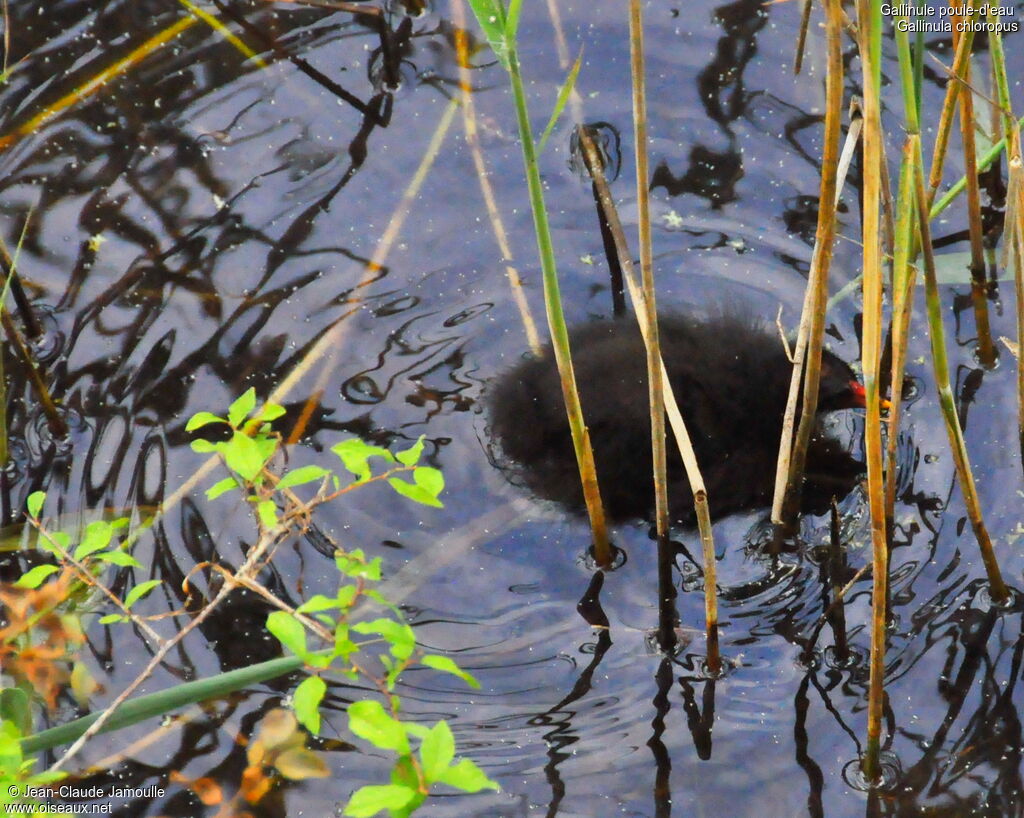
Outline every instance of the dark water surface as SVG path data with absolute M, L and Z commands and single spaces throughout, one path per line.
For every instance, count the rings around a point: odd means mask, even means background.
M 383 555 L 390 575 L 409 564 L 400 588 L 422 644 L 450 654 L 481 680 L 481 691 L 426 669 L 407 673 L 399 691 L 410 719 L 449 719 L 460 747 L 501 784 L 503 793 L 433 798 L 422 811 L 427 816 L 1014 816 L 1024 814 L 1021 774 L 1021 610 L 993 610 L 953 469 L 929 371 L 924 323 L 915 319 L 893 566 L 893 628 L 888 656 L 886 725 L 896 786 L 870 798 L 849 783 L 865 730 L 870 581 L 860 580 L 846 605 L 855 660 L 835 663 L 826 628 L 811 660 L 801 654 L 824 605 L 816 546 L 826 542 L 826 520 L 805 520 L 806 548 L 776 564 L 759 554 L 760 514 L 740 515 L 717 524 L 724 652 L 736 667 L 713 683 L 701 673 L 703 594 L 699 571 L 684 561 L 680 613 L 696 640 L 674 663 L 650 652 L 644 633 L 656 624 L 654 547 L 639 523 L 615 532 L 629 561 L 606 579 L 601 597 L 611 636 L 599 639 L 575 610 L 592 577 L 582 560 L 588 529 L 509 484 L 490 451 L 482 399 L 489 383 L 527 350 L 458 115 L 382 270 L 366 279 L 367 264 L 457 85 L 451 5 L 440 1 L 413 19 L 396 3 L 386 16 L 389 34 L 349 14 L 258 1 L 208 6 L 267 63 L 248 60 L 205 23 L 197 23 L 90 96 L 0 152 L 0 231 L 10 247 L 34 208 L 20 266 L 47 322 L 48 379 L 74 425 L 70 444 L 55 444 L 17 371 L 11 413 L 14 461 L 3 482 L 3 513 L 13 522 L 31 490 L 46 489 L 51 513 L 159 503 L 200 466 L 184 424 L 195 411 L 221 408 L 251 385 L 264 397 L 335 321 L 348 325 L 319 411 L 292 462 L 325 462 L 328 446 L 353 433 L 398 448 L 425 434 L 428 460 L 447 476 L 444 510 L 423 509 L 373 486 L 322 509 L 317 522 L 343 544 Z M 812 23 L 804 76 L 791 76 L 799 4 L 654 0 L 647 7 L 655 240 L 661 304 L 679 311 L 733 306 L 795 325 L 814 238 L 823 94 L 822 31 Z M 8 134 L 187 13 L 170 0 L 11 2 L 12 75 L 0 94 L 0 134 Z M 1006 351 L 993 371 L 978 365 L 967 285 L 945 287 L 955 387 L 990 529 L 1008 582 L 1021 585 L 1021 475 L 1012 362 Z M 164 785 L 169 795 L 123 806 L 117 815 L 214 815 L 168 773 L 236 786 L 246 755 L 236 743 L 294 684 L 284 680 L 214 705 L 186 728 L 134 748 L 114 771 L 132 786 Z M 570 52 L 585 47 L 580 83 L 587 120 L 608 122 L 622 133 L 622 174 L 614 186 L 626 222 L 635 223 L 625 5 L 559 2 Z M 209 503 L 198 490 L 168 515 L 135 554 L 149 567 L 132 578 L 168 581 L 144 605 L 153 614 L 179 607 L 181 578 L 203 559 L 237 567 L 254 536 L 245 509 L 227 497 Z M 569 319 L 574 322 L 611 315 L 606 267 L 590 191 L 568 166 L 569 120 L 557 126 L 542 162 Z M 480 53 L 474 78 L 483 149 L 531 308 L 543 323 L 539 273 L 505 76 Z M 278 647 L 261 629 L 267 609 L 239 593 L 144 687 L 147 691 L 272 657 Z M 385 782 L 390 762 L 361 743 L 325 752 L 332 778 L 279 787 L 258 810 L 263 815 L 330 816 L 360 784 Z M 563 76 L 544 4 L 526 2 L 521 37 L 536 132 L 542 129 Z M 334 564 L 305 540 L 281 551 L 265 583 L 289 602 L 336 586 Z M 125 626 L 89 631 L 91 664 L 112 698 L 151 657 Z M 834 291 L 857 274 L 857 194 L 847 188 L 836 253 Z M 832 348 L 847 361 L 859 357 L 857 297 L 837 303 L 828 318 Z M 851 570 L 870 560 L 866 507 L 857 492 L 842 503 Z M 148 723 L 94 740 L 79 760 L 95 765 L 154 729 Z M 346 737 L 343 705 L 365 693 L 337 683 L 331 688 L 324 734 Z M 994 335 L 1013 335 L 1013 286 L 1001 281 L 992 300 Z M 924 103 L 935 111 L 943 93 L 937 67 L 928 65 Z M 860 418 L 836 415 L 837 430 L 859 447 Z M 959 204 L 934 229 L 942 237 L 964 225 Z M 309 376 L 287 402 L 296 413 L 314 385 Z M 889 125 L 898 123 L 897 88 L 888 86 Z M 1010 35 L 1011 78 L 1024 67 Z M 949 181 L 963 166 L 956 136 Z M 691 552 L 700 552 L 692 532 L 677 532 Z M 398 72 L 402 86 L 392 95 L 382 89 Z

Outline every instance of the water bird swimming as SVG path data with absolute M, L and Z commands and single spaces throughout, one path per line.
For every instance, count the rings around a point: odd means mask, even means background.
M 721 316 L 702 320 L 683 316 L 662 316 L 659 321 L 662 357 L 704 477 L 713 518 L 771 504 L 782 421 L 792 369 L 780 338 L 747 318 Z M 588 323 L 570 330 L 570 345 L 585 421 L 589 429 L 601 493 L 610 520 L 651 519 L 654 503 L 645 348 L 635 319 Z M 548 346 L 541 357 L 527 360 L 501 375 L 488 396 L 491 435 L 521 481 L 537 495 L 576 513 L 584 510 L 583 497 L 553 354 Z M 826 435 L 819 424 L 808 450 L 804 490 L 804 510 L 822 511 L 831 498 L 846 496 L 865 469 L 839 441 Z M 851 368 L 833 353 L 823 351 L 817 415 L 865 405 L 865 392 Z M 674 440 L 669 432 L 668 487 L 672 521 L 686 525 L 694 523 L 693 498 Z

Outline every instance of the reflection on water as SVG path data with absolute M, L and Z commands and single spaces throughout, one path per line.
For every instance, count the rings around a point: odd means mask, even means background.
M 824 612 L 833 596 L 827 568 L 828 518 L 805 519 L 801 550 L 772 559 L 759 547 L 759 512 L 730 517 L 717 524 L 723 649 L 732 669 L 712 682 L 703 670 L 699 635 L 672 661 L 649 654 L 644 635 L 656 623 L 653 546 L 643 525 L 621 526 L 615 538 L 629 559 L 601 581 L 585 564 L 586 527 L 511 487 L 492 458 L 483 401 L 489 382 L 518 363 L 527 348 L 462 136 L 451 133 L 386 263 L 368 272 L 368 261 L 458 81 L 452 8 L 445 1 L 366 4 L 362 13 L 252 0 L 209 5 L 253 57 L 204 23 L 189 24 L 162 46 L 146 46 L 187 16 L 181 6 L 144 0 L 59 1 L 10 3 L 10 74 L 0 96 L 0 235 L 14 248 L 27 221 L 19 265 L 47 330 L 39 346 L 48 382 L 69 416 L 71 440 L 54 440 L 16 363 L 7 360 L 12 463 L 0 473 L 2 523 L 16 524 L 29 492 L 47 490 L 56 514 L 156 506 L 199 467 L 183 425 L 193 412 L 225 404 L 250 386 L 265 396 L 337 321 L 348 325 L 332 376 L 292 458 L 305 464 L 348 433 L 385 446 L 426 436 L 425 459 L 446 473 L 444 511 L 405 507 L 372 487 L 323 512 L 309 537 L 281 551 L 261 581 L 290 605 L 333 584 L 328 537 L 381 553 L 428 650 L 448 650 L 484 683 L 480 692 L 422 669 L 407 673 L 400 692 L 410 718 L 451 721 L 460 746 L 502 784 L 503 793 L 438 799 L 425 813 L 433 816 L 930 815 L 1021 816 L 1021 608 L 992 606 L 952 470 L 925 355 L 924 327 L 915 324 L 894 536 L 886 734 L 896 782 L 887 792 L 863 795 L 844 771 L 863 741 L 870 576 L 860 575 L 846 598 L 849 655 L 839 656 Z M 820 34 L 811 28 L 804 76 L 790 76 L 797 13 L 786 4 L 658 2 L 648 5 L 655 246 L 662 305 L 707 314 L 724 303 L 795 324 L 816 220 L 822 72 Z M 117 806 L 117 815 L 213 815 L 185 782 L 208 777 L 233 791 L 246 764 L 243 738 L 295 685 L 281 678 L 192 712 L 161 733 L 151 723 L 96 739 L 87 761 L 111 768 L 94 783 L 161 784 L 169 794 Z M 955 323 L 956 394 L 990 527 L 1007 577 L 1019 577 L 1021 468 L 1011 364 L 985 369 L 975 360 L 976 330 L 966 287 L 945 288 Z M 145 570 L 122 569 L 113 587 L 159 577 L 166 592 L 146 599 L 146 614 L 195 608 L 217 588 L 212 572 L 189 577 L 197 597 L 187 598 L 181 583 L 198 562 L 239 566 L 251 542 L 245 509 L 195 493 L 157 524 L 136 552 Z M 572 124 L 563 122 L 542 159 L 569 317 L 574 324 L 612 313 L 604 246 L 591 195 L 568 164 Z M 581 82 L 588 121 L 601 122 L 608 152 L 626 157 L 613 190 L 629 223 L 632 151 L 625 19 L 616 3 L 561 8 L 572 49 L 585 45 Z M 503 77 L 481 50 L 472 72 L 484 151 L 532 308 L 542 308 L 532 231 Z M 262 628 L 267 604 L 240 590 L 162 665 L 150 690 L 269 658 L 279 649 Z M 332 682 L 321 748 L 335 775 L 314 784 L 281 783 L 259 806 L 260 815 L 332 814 L 357 784 L 386 781 L 388 762 L 348 743 L 343 708 L 362 691 Z M 523 53 L 539 133 L 563 76 L 543 6 L 526 4 Z M 123 627 L 90 627 L 88 657 L 110 700 L 151 656 Z M 704 589 L 692 533 L 679 530 L 680 612 L 684 628 L 700 627 Z M 846 582 L 869 561 L 864 499 L 856 490 L 841 505 Z M 858 303 L 847 298 L 829 316 L 829 342 L 844 361 L 860 356 Z M 992 286 L 994 334 L 1012 335 L 1012 292 Z M 835 289 L 857 274 L 855 241 L 838 242 Z M 857 196 L 847 188 L 839 229 L 849 238 L 859 231 Z M 90 90 L 87 80 L 148 47 L 127 71 Z M 281 420 L 284 434 L 297 424 L 312 378 Z M 3 550 L 0 571 L 6 580 L 24 568 L 16 551 Z M 925 105 L 939 105 L 943 79 L 929 72 Z M 860 457 L 857 421 L 837 431 Z M 166 619 L 166 635 L 186 620 Z

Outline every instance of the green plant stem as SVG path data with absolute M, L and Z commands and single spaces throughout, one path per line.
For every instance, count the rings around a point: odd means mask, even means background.
M 885 515 L 887 531 L 891 533 L 893 529 L 897 475 L 897 455 L 899 423 L 901 419 L 903 382 L 916 275 L 916 269 L 910 264 L 909 251 L 912 244 L 916 210 L 914 198 L 914 157 L 912 152 L 914 143 L 908 138 L 904 145 L 900 171 L 898 193 L 898 213 L 893 268 L 892 354 L 891 363 L 891 394 L 886 443 L 885 494 Z M 910 109 L 916 108 L 911 100 Z
M 951 77 L 947 81 L 946 91 L 938 123 L 929 178 L 929 201 L 933 200 L 942 180 L 943 170 L 956 103 L 959 97 L 960 83 L 955 77 L 965 77 L 965 69 L 968 64 L 974 36 L 973 31 L 965 31 L 962 35 L 956 45 Z M 969 0 L 972 6 L 971 21 L 975 19 L 978 0 Z M 967 175 L 972 171 L 968 166 Z
M 135 724 L 146 719 L 164 715 L 180 707 L 223 696 L 235 691 L 299 670 L 303 667 L 303 660 L 295 655 L 267 661 L 219 674 L 211 678 L 201 679 L 126 701 L 110 716 L 99 732 L 106 732 Z M 49 750 L 76 740 L 97 720 L 103 710 L 26 737 L 21 740 L 23 753 L 28 754 Z
M 594 539 L 595 557 L 601 566 L 611 565 L 611 554 L 604 511 L 600 496 L 589 433 L 585 425 L 572 365 L 567 328 L 562 307 L 553 248 L 523 83 L 515 43 L 508 43 L 508 71 L 511 83 L 538 248 L 542 266 L 546 313 L 574 447 L 583 485 L 583 491 Z
M 885 630 L 888 590 L 888 553 L 886 535 L 882 458 L 879 382 L 882 312 L 882 280 L 879 223 L 881 192 L 882 132 L 880 116 L 880 55 L 881 17 L 879 0 L 857 0 L 860 57 L 863 69 L 864 106 L 863 248 L 863 327 L 862 358 L 866 405 L 865 440 L 868 480 L 868 500 L 871 520 L 873 577 L 870 668 L 868 703 L 867 736 L 862 768 L 869 781 L 877 781 L 880 774 L 881 725 L 884 691 Z
M 890 384 L 891 393 L 886 444 L 885 487 L 885 516 L 888 534 L 893 531 L 897 474 L 896 465 L 899 427 L 902 407 L 902 389 L 910 322 L 913 310 L 913 296 L 917 269 L 911 265 L 910 251 L 916 243 L 915 232 L 914 162 L 921 160 L 913 152 L 915 143 L 908 138 L 904 144 L 901 160 L 897 201 L 897 221 L 893 263 L 893 277 L 892 350 Z M 905 129 L 908 134 L 919 134 L 919 89 L 908 34 L 897 26 L 895 34 L 904 112 Z
M 1014 123 L 1003 42 L 1001 33 L 997 30 L 988 33 L 989 48 L 992 65 L 997 101 L 1002 122 L 1003 138 L 1009 138 L 1014 130 Z
M 924 265 L 928 319 L 935 378 L 950 445 L 966 507 L 981 553 L 989 581 L 992 596 L 998 602 L 1008 600 L 1009 592 L 1001 574 L 991 541 L 981 515 L 980 504 L 970 465 L 950 383 L 949 368 L 946 352 L 942 314 L 929 225 L 927 219 L 927 195 L 924 188 L 923 171 L 919 164 L 916 171 L 916 193 L 919 218 L 920 241 L 924 257 Z M 911 135 L 915 151 L 919 151 L 918 136 Z

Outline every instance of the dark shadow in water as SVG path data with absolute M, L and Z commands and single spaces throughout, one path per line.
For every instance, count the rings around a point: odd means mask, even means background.
M 679 682 L 682 694 L 684 711 L 687 717 L 687 725 L 690 731 L 698 758 L 702 760 L 711 760 L 713 746 L 712 737 L 714 722 L 715 700 L 715 687 L 716 683 L 714 679 L 703 679 L 702 707 L 698 706 L 694 687 L 686 677 L 680 677 Z
M 809 754 L 809 739 L 806 724 L 806 718 L 810 705 L 807 696 L 812 674 L 810 672 L 804 676 L 794 698 L 794 740 L 796 751 L 796 762 L 807 774 L 809 790 L 807 804 L 809 818 L 824 818 L 824 807 L 822 799 L 822 793 L 824 786 L 824 775 L 821 768 Z
M 548 762 L 544 766 L 545 777 L 552 793 L 546 813 L 547 818 L 555 818 L 567 791 L 559 769 L 560 765 L 573 755 L 565 750 L 579 741 L 579 734 L 571 724 L 576 711 L 566 709 L 573 703 L 582 699 L 592 690 L 593 677 L 612 643 L 609 630 L 603 629 L 597 633 L 597 641 L 593 647 L 593 657 L 587 666 L 580 674 L 570 693 L 544 713 L 533 717 L 527 722 L 529 726 L 554 727 L 542 736 L 547 747 Z
M 655 777 L 653 793 L 654 815 L 658 818 L 669 818 L 671 814 L 671 801 L 672 795 L 670 777 L 672 766 L 671 755 L 662 739 L 666 729 L 666 718 L 671 709 L 670 693 L 674 675 L 674 665 L 670 657 L 663 657 L 659 664 L 655 677 L 656 693 L 652 703 L 655 709 L 655 715 L 651 723 L 652 733 L 646 745 L 650 748 L 655 764 Z

